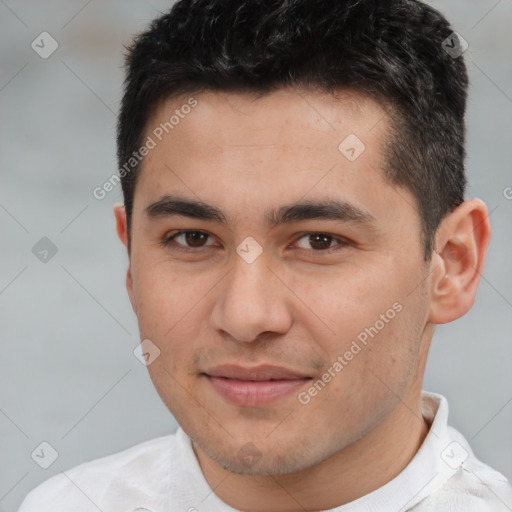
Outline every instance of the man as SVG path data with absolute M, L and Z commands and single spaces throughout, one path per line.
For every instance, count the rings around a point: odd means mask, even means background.
M 487 208 L 480 199 L 464 200 L 464 116 L 468 75 L 462 57 L 452 50 L 461 44 L 445 19 L 436 10 L 416 1 L 260 0 L 199 0 L 179 2 L 133 42 L 127 60 L 127 77 L 118 126 L 118 157 L 125 204 L 114 207 L 118 235 L 128 252 L 127 289 L 138 323 L 148 370 L 157 391 L 180 425 L 177 434 L 158 438 L 57 475 L 30 493 L 19 511 L 245 511 L 270 512 L 314 510 L 359 511 L 512 511 L 512 487 L 502 475 L 476 459 L 464 437 L 447 424 L 448 405 L 442 396 L 422 391 L 422 380 L 434 327 L 463 316 L 473 304 L 491 233 Z

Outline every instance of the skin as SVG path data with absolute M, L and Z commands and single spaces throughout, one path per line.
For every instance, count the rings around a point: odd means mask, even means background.
M 231 507 L 246 511 L 273 512 L 328 509 L 354 500 L 389 482 L 406 467 L 422 443 L 430 427 L 422 416 L 420 395 L 427 354 L 435 325 L 452 321 L 466 313 L 473 303 L 490 235 L 487 207 L 479 199 L 468 200 L 445 217 L 437 232 L 431 260 L 424 262 L 416 200 L 408 190 L 390 185 L 381 175 L 384 164 L 382 150 L 389 128 L 383 107 L 354 91 L 345 91 L 335 99 L 325 93 L 284 89 L 258 98 L 245 94 L 206 92 L 196 96 L 197 106 L 145 157 L 134 200 L 126 287 L 139 324 L 141 339 L 150 339 L 162 353 L 147 369 L 162 399 L 190 438 L 203 472 L 214 492 Z M 299 390 L 263 407 L 231 404 L 213 388 L 202 372 L 225 362 L 250 367 L 262 364 L 278 365 L 311 377 Z M 303 200 L 342 199 L 373 216 L 372 225 L 350 221 L 309 219 L 269 228 L 265 220 L 266 211 Z M 179 216 L 148 218 L 144 209 L 167 193 L 215 205 L 228 217 L 228 224 Z M 366 327 L 372 326 L 396 302 L 402 309 L 305 405 L 298 401 L 298 391 L 307 391 L 334 363 Z M 188 98 L 163 101 L 149 120 L 146 136 L 185 102 Z M 350 162 L 337 148 L 350 133 L 365 143 L 365 152 Z M 249 264 L 235 250 L 248 235 L 258 241 L 263 253 Z M 210 236 L 195 244 L 182 235 L 166 248 L 161 241 L 179 229 L 202 231 Z M 128 247 L 128 233 L 124 206 L 114 206 L 118 238 Z M 326 250 L 307 235 L 311 233 L 330 233 Z

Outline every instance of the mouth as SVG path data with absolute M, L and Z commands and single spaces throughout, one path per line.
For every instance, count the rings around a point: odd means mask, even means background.
M 250 368 L 245 368 L 233 365 L 224 365 L 213 368 L 202 374 L 208 381 L 214 390 L 226 400 L 239 406 L 256 407 L 265 405 L 283 398 L 304 385 L 311 380 L 310 376 L 289 369 L 272 366 L 261 366 Z

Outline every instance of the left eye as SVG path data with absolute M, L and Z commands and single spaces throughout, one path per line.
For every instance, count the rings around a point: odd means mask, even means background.
M 298 239 L 298 241 L 302 240 L 306 240 L 306 245 L 310 245 L 310 247 L 298 244 L 301 249 L 308 249 L 311 247 L 316 251 L 324 251 L 333 247 L 331 244 L 334 242 L 339 246 L 343 246 L 347 244 L 344 240 L 333 236 L 329 234 L 325 233 L 317 232 L 319 233 L 309 233 L 305 234 Z

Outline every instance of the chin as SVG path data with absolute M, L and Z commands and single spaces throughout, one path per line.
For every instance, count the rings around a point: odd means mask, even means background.
M 306 469 L 312 465 L 302 453 L 301 460 L 289 456 L 281 457 L 267 453 L 262 455 L 259 460 L 253 463 L 248 463 L 230 454 L 211 454 L 210 456 L 224 469 L 236 474 L 250 476 L 275 476 L 293 473 Z
M 207 455 L 222 468 L 232 473 L 249 476 L 275 476 L 295 473 L 309 468 L 321 462 L 332 454 L 328 447 L 317 446 L 313 439 L 312 447 L 308 447 L 309 442 L 301 438 L 300 442 L 294 442 L 289 444 L 279 443 L 264 446 L 260 450 L 253 442 L 248 442 L 238 448 L 231 446 L 217 444 L 214 446 L 200 442 L 195 442 Z

